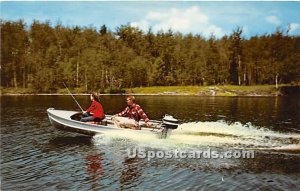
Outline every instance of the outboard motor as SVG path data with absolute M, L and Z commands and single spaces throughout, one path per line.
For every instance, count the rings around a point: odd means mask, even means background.
M 177 119 L 170 115 L 166 114 L 162 120 L 162 125 L 161 127 L 163 128 L 162 133 L 162 138 L 166 138 L 169 130 L 177 129 L 179 125 L 179 121 Z
M 166 114 L 162 120 L 163 123 L 162 124 L 163 127 L 170 129 L 177 129 L 177 128 L 179 124 L 178 120 L 173 117 L 173 116 Z

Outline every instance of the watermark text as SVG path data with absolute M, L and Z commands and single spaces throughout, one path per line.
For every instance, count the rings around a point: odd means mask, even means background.
M 180 159 L 199 159 L 203 158 L 208 159 L 252 159 L 256 156 L 253 150 L 230 150 L 224 151 L 222 152 L 209 149 L 203 150 L 194 150 L 190 151 L 180 150 L 172 150 L 160 151 L 146 150 L 142 148 L 130 148 L 132 149 L 127 149 L 127 156 L 130 158 L 134 158 L 136 157 L 141 158 L 145 158 L 149 161 L 156 158 L 161 159 L 173 159 L 171 158 Z

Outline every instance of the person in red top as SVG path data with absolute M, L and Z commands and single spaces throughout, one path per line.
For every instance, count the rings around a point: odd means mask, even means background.
M 91 121 L 98 122 L 102 121 L 105 117 L 104 111 L 102 106 L 99 100 L 99 95 L 96 93 L 92 93 L 90 97 L 90 98 L 92 102 L 91 106 L 87 109 L 85 113 L 83 113 L 83 118 L 81 120 L 82 122 L 86 122 Z
M 139 105 L 135 103 L 135 97 L 133 96 L 127 96 L 126 101 L 127 102 L 127 106 L 123 111 L 119 113 L 115 116 L 112 119 L 117 126 L 123 128 L 129 128 L 137 130 L 140 130 L 139 122 L 142 118 L 144 120 L 147 126 L 149 126 L 149 119 L 148 117 L 143 110 Z

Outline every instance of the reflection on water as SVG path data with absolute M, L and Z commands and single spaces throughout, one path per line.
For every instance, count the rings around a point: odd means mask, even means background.
M 124 186 L 128 185 L 133 184 L 133 182 L 137 181 L 137 180 L 141 175 L 141 168 L 140 163 L 138 158 L 129 158 L 125 157 L 123 164 L 124 168 L 123 166 L 121 177 L 120 176 L 121 189 L 123 188 L 127 188 Z
M 86 158 L 87 171 L 90 176 L 90 179 L 92 190 L 96 190 L 101 187 L 98 182 L 100 181 L 104 174 L 104 171 L 102 163 L 102 159 L 100 155 L 98 154 L 94 154 L 96 155 L 88 155 Z
M 87 166 L 88 166 L 87 168 L 88 172 L 92 174 L 93 175 L 97 175 L 92 177 L 95 177 L 92 179 L 97 179 L 101 177 L 102 176 L 104 171 L 103 172 L 103 168 L 101 162 L 102 159 L 100 155 L 96 154 L 98 155 L 90 155 L 86 157 L 87 161 L 88 161 Z
M 183 122 L 175 132 L 167 139 L 159 139 L 154 135 L 142 134 L 138 131 L 128 132 L 111 132 L 107 134 L 91 137 L 59 131 L 51 126 L 47 117 L 46 108 L 53 107 L 58 109 L 77 110 L 76 105 L 69 96 L 25 96 L 9 97 L 3 96 L 1 102 L 1 190 L 121 190 L 125 189 L 154 190 L 202 190 L 229 190 L 237 187 L 241 189 L 272 190 L 298 190 L 300 183 L 300 136 L 299 132 L 300 117 L 299 113 L 300 103 L 299 97 L 255 98 L 226 98 L 182 96 L 137 96 L 138 101 L 152 119 L 159 119 L 166 113 L 174 115 Z M 195 159 L 165 159 L 155 158 L 149 161 L 142 158 L 127 158 L 127 148 L 142 148 L 148 151 L 165 151 L 177 149 L 184 150 L 204 150 L 209 149 L 221 152 L 229 150 L 255 150 L 255 159 L 211 159 L 207 158 Z M 122 110 L 125 105 L 124 96 L 102 96 L 102 102 L 107 113 L 112 114 Z M 88 96 L 76 96 L 80 104 L 85 107 L 89 106 L 90 102 Z

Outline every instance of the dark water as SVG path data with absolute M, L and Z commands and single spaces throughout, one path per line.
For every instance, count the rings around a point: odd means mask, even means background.
M 128 134 L 118 134 L 98 135 L 90 137 L 59 131 L 52 127 L 47 118 L 46 109 L 52 107 L 57 109 L 78 110 L 70 96 L 1 96 L 1 190 L 121 190 L 125 189 L 138 190 L 272 190 L 300 190 L 300 97 L 260 97 L 256 98 L 236 97 L 150 96 L 137 96 L 138 101 L 151 119 L 160 119 L 166 112 L 182 120 L 182 125 L 166 140 L 160 140 L 154 137 L 146 135 L 142 136 L 135 132 Z M 223 152 L 232 149 L 240 149 L 255 151 L 255 158 L 249 159 L 210 159 L 206 158 L 196 159 L 175 158 L 167 159 L 155 158 L 150 160 L 141 157 L 129 158 L 127 152 L 127 148 L 143 148 L 147 151 L 165 151 L 177 149 L 188 151 L 209 149 Z M 103 96 L 102 100 L 106 113 L 113 114 L 122 110 L 125 105 L 125 96 Z M 85 109 L 89 104 L 89 96 L 77 96 L 78 101 Z

